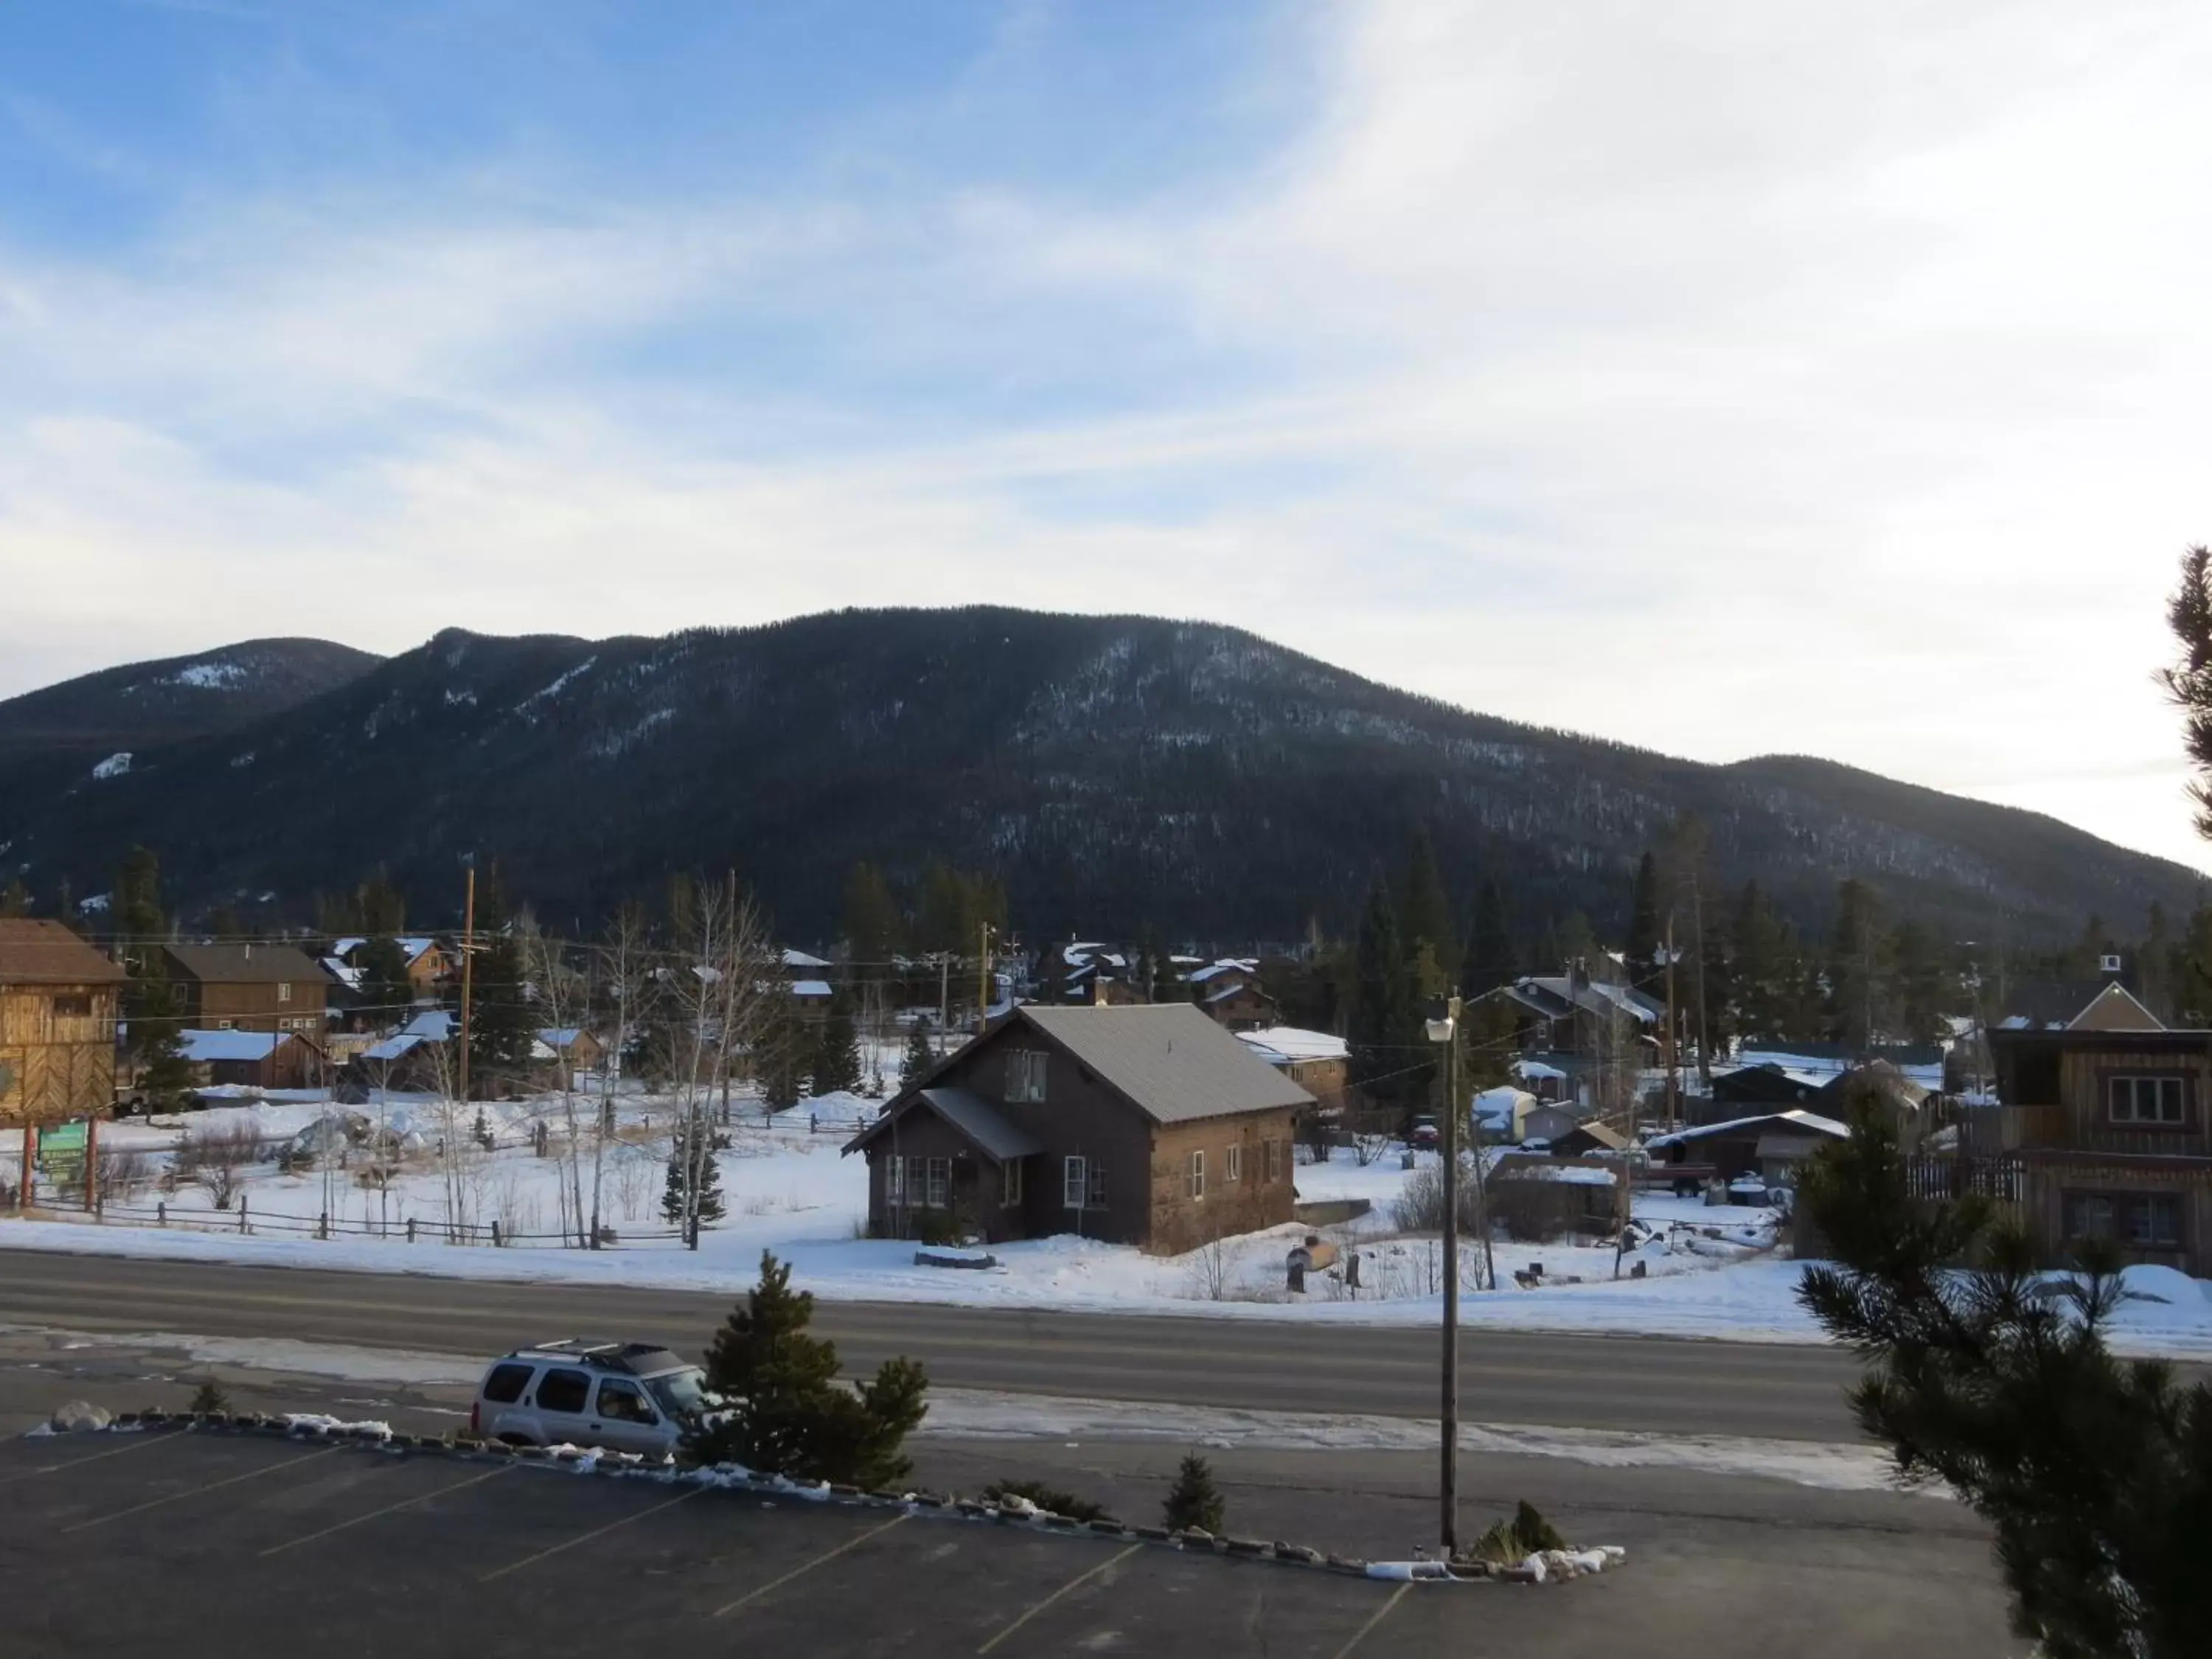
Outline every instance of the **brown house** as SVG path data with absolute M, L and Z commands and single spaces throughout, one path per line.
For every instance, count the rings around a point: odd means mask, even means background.
M 2057 1258 L 2083 1238 L 2117 1240 L 2134 1260 L 2173 1266 L 2198 1276 L 2212 1269 L 2212 1030 L 2166 1030 L 2135 1001 L 2102 995 L 2065 1029 L 1995 1027 L 1987 1033 L 2002 1106 L 1970 1109 L 1960 1120 L 1959 1152 L 1962 1170 L 1979 1164 L 1975 1182 L 2009 1203 Z
M 268 1032 L 238 1029 L 213 1030 L 188 1029 L 179 1033 L 184 1058 L 193 1068 L 195 1083 L 204 1085 L 239 1085 L 271 1089 L 301 1089 L 319 1085 L 324 1073 L 324 1054 L 317 1046 L 295 1032 Z
M 992 1241 L 1073 1233 L 1176 1255 L 1220 1237 L 1285 1224 L 1293 1219 L 1291 1149 L 1293 1115 L 1313 1098 L 1191 1004 L 1017 1008 L 900 1094 L 846 1150 L 865 1152 L 870 1165 L 870 1228 L 880 1237 L 970 1231 Z
M 291 946 L 173 945 L 161 947 L 162 965 L 171 982 L 184 1025 L 191 1029 L 296 1032 L 318 1038 L 324 1030 L 329 979 L 319 964 Z
M 0 1124 L 48 1123 L 107 1110 L 113 1104 L 115 1036 L 119 990 L 125 971 L 55 921 L 0 918 Z

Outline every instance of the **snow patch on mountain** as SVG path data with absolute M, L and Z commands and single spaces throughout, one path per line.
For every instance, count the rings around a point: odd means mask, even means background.
M 131 769 L 133 756 L 131 751 L 118 751 L 93 766 L 91 775 L 97 780 L 106 781 L 127 775 Z

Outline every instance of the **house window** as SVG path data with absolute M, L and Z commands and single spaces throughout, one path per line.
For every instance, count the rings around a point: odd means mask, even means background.
M 1042 1103 L 1046 1098 L 1047 1053 L 1041 1051 L 1017 1049 L 1009 1052 L 1006 1058 L 1005 1098 L 1011 1103 Z
M 2069 1239 L 2115 1239 L 2139 1248 L 2175 1249 L 2184 1248 L 2181 1197 L 2175 1194 L 2114 1194 L 2070 1192 L 2062 1194 L 2062 1225 Z
M 234 1029 L 234 1022 L 229 1019 L 221 1019 L 216 1022 L 216 1029 L 223 1030 L 229 1030 Z
M 1020 1159 L 1011 1159 L 1001 1165 L 1002 1181 L 1002 1206 L 1011 1208 L 1018 1207 L 1024 1202 L 1024 1166 Z
M 1274 1184 L 1281 1179 L 1281 1140 L 1275 1139 L 1265 1140 L 1265 1179 L 1267 1184 Z
M 945 1208 L 949 1202 L 950 1158 L 915 1158 L 910 1177 L 920 1206 L 930 1208 Z
M 1241 1179 L 1242 1153 L 1241 1144 L 1231 1144 L 1226 1148 L 1224 1171 L 1224 1184 L 1237 1183 Z
M 1103 1209 L 1106 1204 L 1106 1171 L 1103 1164 L 1094 1161 L 1090 1164 L 1088 1179 L 1089 1182 L 1088 1206 L 1094 1209 Z
M 884 1166 L 885 1197 L 887 1205 L 896 1207 L 902 1206 L 905 1200 L 905 1160 L 898 1156 L 887 1159 Z
M 2185 1122 L 2185 1079 L 2179 1076 L 2113 1076 L 2108 1082 L 2111 1121 L 2116 1124 L 2178 1126 Z
M 92 1000 L 88 994 L 56 994 L 52 1000 L 52 1012 L 55 1018 L 89 1018 L 92 1010 Z
M 1205 1155 L 1203 1151 L 1194 1151 L 1190 1155 L 1187 1179 L 1187 1194 L 1193 1200 L 1202 1200 L 1206 1193 L 1206 1173 Z
M 279 982 L 276 986 L 276 1000 L 280 1003 L 289 1003 L 292 999 L 293 986 L 288 982 Z
M 1064 1159 L 1063 1179 L 1063 1207 L 1080 1210 L 1085 1206 L 1088 1191 L 1088 1160 L 1081 1156 L 1070 1156 Z

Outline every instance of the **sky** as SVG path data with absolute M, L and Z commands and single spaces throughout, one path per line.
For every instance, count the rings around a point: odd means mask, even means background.
M 1711 760 L 1798 751 L 2057 816 L 2115 841 L 2212 869 L 2191 828 L 2178 721 L 2153 684 L 2179 554 L 2211 534 L 2212 7 L 2129 0 L 1508 4 L 1483 0 L 15 0 L 0 9 L 0 697 L 110 664 L 289 633 L 403 651 L 443 627 L 599 635 L 753 623 L 840 606 L 989 602 L 1218 620 L 1465 707 Z

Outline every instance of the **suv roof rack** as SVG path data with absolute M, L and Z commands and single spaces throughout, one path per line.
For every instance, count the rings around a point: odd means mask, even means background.
M 637 1375 L 652 1375 L 684 1367 L 685 1362 L 660 1345 L 579 1337 L 563 1337 L 526 1345 L 514 1350 L 508 1357 L 514 1358 L 535 1357 L 556 1358 Z

